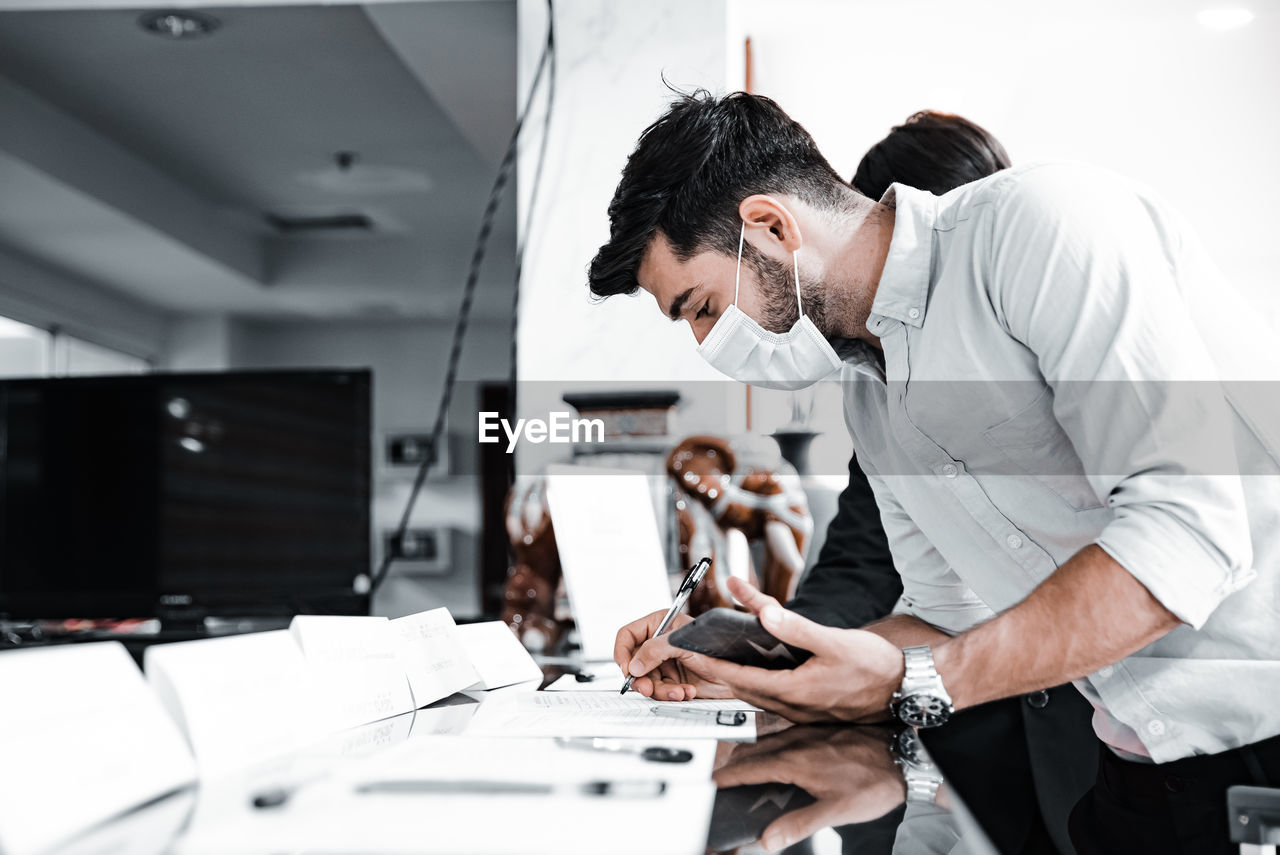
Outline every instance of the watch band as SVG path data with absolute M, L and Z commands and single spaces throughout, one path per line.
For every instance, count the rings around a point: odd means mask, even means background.
M 935 667 L 930 647 L 925 645 L 903 648 L 904 664 L 904 675 L 900 690 L 894 697 L 892 711 L 903 723 L 916 727 L 928 727 L 940 725 L 948 720 L 953 710 L 953 704 Z
M 943 782 L 943 777 L 929 756 L 913 728 L 905 728 L 894 738 L 891 749 L 895 762 L 903 771 L 907 802 L 935 804 L 937 792 Z

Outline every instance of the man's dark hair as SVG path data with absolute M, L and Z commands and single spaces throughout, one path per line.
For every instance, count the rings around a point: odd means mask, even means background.
M 717 98 L 702 90 L 676 98 L 664 115 L 644 131 L 629 159 L 609 207 L 610 239 L 596 254 L 589 268 L 589 287 L 597 298 L 633 293 L 639 288 L 636 273 L 650 240 L 661 231 L 681 261 L 709 248 L 736 256 L 740 229 L 739 204 L 747 196 L 758 193 L 791 194 L 812 205 L 829 208 L 847 205 L 854 193 L 820 153 L 810 135 L 770 98 L 739 92 Z
M 986 130 L 961 116 L 930 111 L 920 111 L 911 116 L 868 151 L 860 162 L 852 182 L 858 191 L 873 199 L 879 199 L 892 183 L 899 183 L 940 195 L 959 186 L 992 174 L 1011 165 L 1009 157 L 1001 143 Z

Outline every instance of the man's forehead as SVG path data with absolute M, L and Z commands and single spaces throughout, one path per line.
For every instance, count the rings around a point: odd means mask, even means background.
M 669 241 L 663 233 L 658 232 L 650 240 L 642 256 L 637 269 L 637 281 L 641 288 L 657 298 L 665 311 L 666 306 L 663 302 L 664 284 L 669 291 L 672 287 L 671 282 L 678 279 L 681 273 L 681 262 L 676 256 Z

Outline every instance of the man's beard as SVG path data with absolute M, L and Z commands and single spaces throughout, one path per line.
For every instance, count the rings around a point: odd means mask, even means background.
M 772 332 L 781 334 L 789 331 L 800 318 L 800 308 L 797 304 L 795 270 L 747 245 L 743 260 L 756 273 L 756 285 L 761 316 L 758 320 L 762 327 Z M 804 312 L 824 336 L 831 338 L 832 332 L 828 325 L 827 289 L 822 281 L 802 277 L 800 291 Z

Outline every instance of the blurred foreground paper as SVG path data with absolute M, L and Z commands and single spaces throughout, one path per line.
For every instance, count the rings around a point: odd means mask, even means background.
M 642 472 L 568 466 L 548 467 L 548 500 L 566 586 L 581 641 L 583 658 L 589 661 L 611 661 L 617 632 L 624 625 L 653 611 L 668 609 L 673 601 L 649 488 L 649 477 Z
M 4 701 L 0 703 L 0 853 L 18 855 L 41 851 L 94 824 L 193 782 L 196 769 L 180 731 L 158 702 L 124 647 L 115 641 L 0 653 L 0 681 Z
M 689 764 L 650 763 L 634 754 L 566 748 L 549 739 L 484 739 L 438 736 L 409 742 L 342 766 L 297 788 L 284 810 L 253 810 L 247 792 L 221 801 L 221 811 L 192 827 L 173 849 L 175 855 L 228 855 L 281 852 L 482 855 L 591 853 L 692 855 L 704 851 L 714 789 L 710 776 L 716 744 L 710 741 L 662 743 L 692 752 Z M 573 782 L 661 782 L 660 793 L 642 798 L 585 794 Z M 375 793 L 360 792 L 370 784 L 392 782 L 449 782 L 457 791 Z M 661 817 L 661 835 L 632 834 L 637 814 Z M 501 783 L 546 783 L 552 793 L 501 793 Z M 478 792 L 487 784 L 495 784 L 494 792 Z

